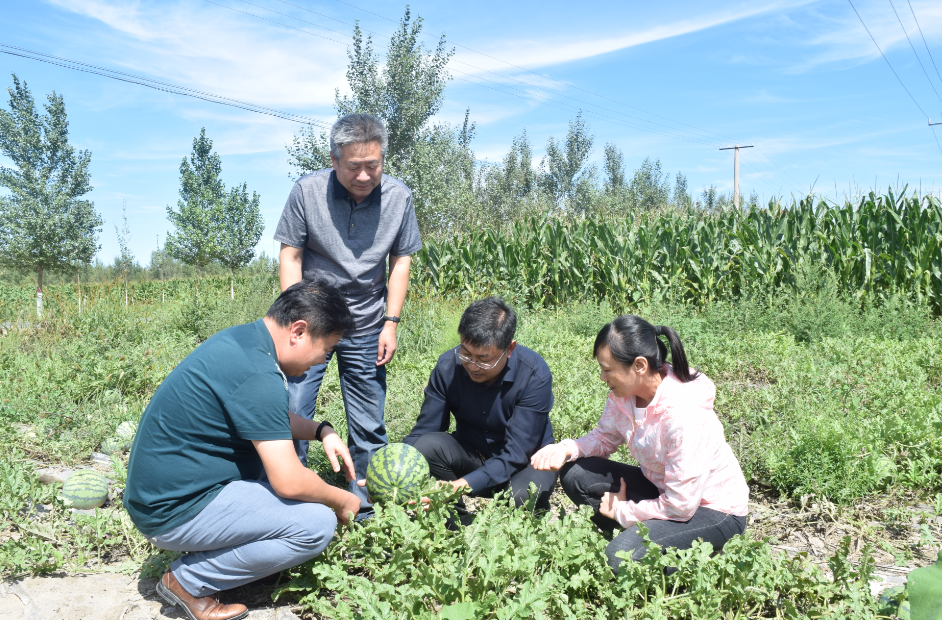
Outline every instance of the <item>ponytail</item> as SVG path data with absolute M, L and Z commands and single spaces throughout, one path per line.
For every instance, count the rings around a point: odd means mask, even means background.
M 599 349 L 608 345 L 614 359 L 626 366 L 632 365 L 637 357 L 644 357 L 655 371 L 660 371 L 667 358 L 668 350 L 660 336 L 665 336 L 670 347 L 670 360 L 675 376 L 683 383 L 691 381 L 699 376 L 699 372 L 691 373 L 683 346 L 679 337 L 675 330 L 667 326 L 654 326 L 640 317 L 633 315 L 622 315 L 603 327 L 596 338 L 592 356 L 597 357 Z

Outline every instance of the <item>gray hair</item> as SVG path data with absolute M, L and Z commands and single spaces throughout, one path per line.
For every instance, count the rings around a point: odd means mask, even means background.
M 342 156 L 343 147 L 349 144 L 360 143 L 367 143 L 376 141 L 380 143 L 382 155 L 385 156 L 388 145 L 388 133 L 381 120 L 373 115 L 361 113 L 352 113 L 339 118 L 332 127 L 330 134 L 330 152 L 338 161 Z

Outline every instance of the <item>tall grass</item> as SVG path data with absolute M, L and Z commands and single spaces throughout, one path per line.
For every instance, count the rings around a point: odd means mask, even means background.
M 830 274 L 843 296 L 881 301 L 902 295 L 931 308 L 935 314 L 942 312 L 942 203 L 934 197 L 889 193 L 881 197 L 871 193 L 857 204 L 832 205 L 809 197 L 786 207 L 778 203 L 716 213 L 668 211 L 654 214 L 636 213 L 615 221 L 572 221 L 533 218 L 515 223 L 508 232 L 476 231 L 441 240 L 428 240 L 417 257 L 418 278 L 441 293 L 465 292 L 471 295 L 489 290 L 506 291 L 530 307 L 544 307 L 572 301 L 609 300 L 618 308 L 666 299 L 690 302 L 701 307 L 713 301 L 734 299 L 759 291 L 775 291 L 794 286 L 803 273 L 822 269 Z
M 44 309 L 55 314 L 80 313 L 92 306 L 100 304 L 111 305 L 124 303 L 126 290 L 129 305 L 145 305 L 156 306 L 161 304 L 194 303 L 198 299 L 211 304 L 229 300 L 230 277 L 226 275 L 201 278 L 198 283 L 194 278 L 177 278 L 165 280 L 142 280 L 125 283 L 119 280 L 76 284 L 57 284 L 44 287 Z M 19 285 L 0 282 L 0 320 L 30 320 L 35 318 L 35 288 L 30 285 Z M 236 300 L 246 300 L 260 295 L 269 301 L 279 292 L 277 275 L 272 273 L 245 272 L 235 276 L 234 281 Z

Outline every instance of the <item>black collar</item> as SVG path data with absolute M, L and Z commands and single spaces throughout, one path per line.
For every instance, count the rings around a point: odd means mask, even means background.
M 333 185 L 333 192 L 335 197 L 342 199 L 353 200 L 345 186 L 339 181 L 336 171 L 331 170 L 331 181 Z M 354 206 L 364 207 L 373 204 L 380 204 L 382 189 L 382 180 L 362 204 Z

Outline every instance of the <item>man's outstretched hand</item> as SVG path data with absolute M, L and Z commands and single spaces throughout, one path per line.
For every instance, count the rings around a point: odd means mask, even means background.
M 545 446 L 535 453 L 531 458 L 531 464 L 536 470 L 547 471 L 558 471 L 562 466 L 566 464 L 571 456 L 570 449 L 564 444 L 550 444 Z
M 321 435 L 322 447 L 331 464 L 333 471 L 338 474 L 341 470 L 341 461 L 345 477 L 348 482 L 353 481 L 356 477 L 353 461 L 347 446 L 336 432 L 332 428 L 325 426 L 322 431 Z M 362 481 L 364 485 L 366 481 Z

